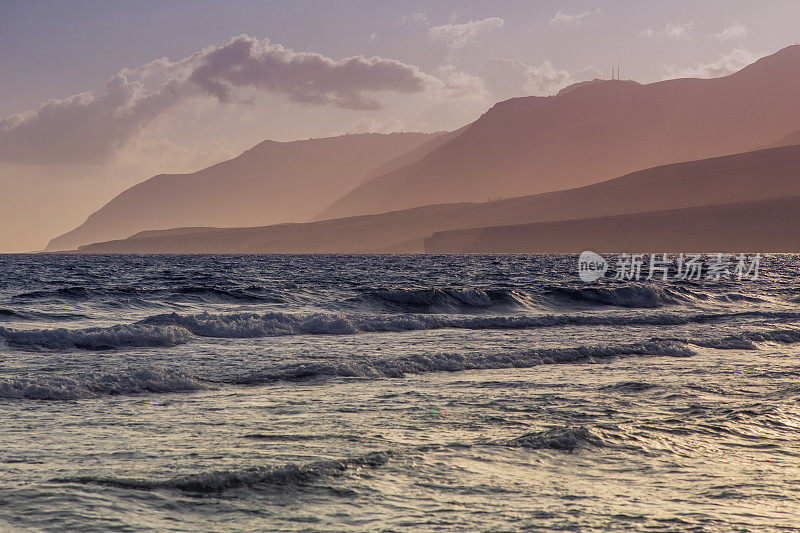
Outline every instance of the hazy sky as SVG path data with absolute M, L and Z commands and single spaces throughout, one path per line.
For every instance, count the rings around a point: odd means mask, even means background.
M 671 77 L 724 75 L 800 39 L 800 1 L 780 1 L 498 1 L 215 1 L 58 1 L 0 0 L 0 251 L 40 250 L 49 238 L 70 229 L 120 191 L 157 173 L 192 171 L 235 155 L 263 139 L 286 140 L 333 135 L 345 132 L 454 129 L 476 118 L 496 101 L 519 95 L 550 95 L 571 82 L 609 76 L 612 65 L 620 65 L 622 75 L 645 83 Z

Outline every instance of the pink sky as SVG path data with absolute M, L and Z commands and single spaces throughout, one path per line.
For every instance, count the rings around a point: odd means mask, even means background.
M 192 171 L 232 156 L 265 139 L 284 140 L 334 135 L 346 132 L 455 129 L 472 120 L 498 100 L 525 95 L 548 95 L 575 81 L 609 76 L 612 65 L 620 65 L 623 76 L 643 82 L 683 76 L 714 77 L 726 74 L 798 40 L 799 3 L 772 1 L 767 10 L 751 1 L 665 2 L 476 2 L 139 2 L 134 9 L 117 3 L 9 1 L 0 8 L 0 251 L 40 250 L 48 239 L 73 227 L 120 191 L 156 173 Z

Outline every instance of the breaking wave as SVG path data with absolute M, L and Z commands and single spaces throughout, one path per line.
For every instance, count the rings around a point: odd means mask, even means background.
M 406 288 L 378 289 L 373 289 L 366 292 L 367 298 L 376 301 L 391 310 L 402 310 L 416 312 L 448 312 L 473 311 L 501 306 L 509 307 L 526 308 L 530 307 L 531 297 L 521 290 L 501 289 L 482 289 L 474 287 L 458 288 L 433 288 L 410 289 Z
M 365 468 L 377 468 L 387 463 L 393 454 L 391 451 L 380 451 L 343 459 L 319 461 L 303 464 L 289 464 L 281 466 L 252 467 L 235 470 L 220 470 L 160 480 L 87 476 L 52 479 L 53 482 L 66 483 L 91 484 L 125 489 L 144 490 L 170 489 L 196 493 L 217 493 L 230 489 L 263 485 L 283 486 L 307 484 L 322 478 L 336 477 Z
M 577 326 L 678 325 L 711 321 L 724 318 L 754 316 L 769 318 L 800 318 L 800 313 L 771 313 L 765 312 L 684 314 L 661 312 L 646 314 L 634 313 L 607 315 L 551 314 L 507 315 L 485 315 L 471 316 L 421 313 L 383 314 L 318 313 L 302 314 L 270 312 L 265 314 L 251 313 L 182 315 L 175 313 L 156 315 L 140 321 L 138 325 L 180 327 L 197 336 L 227 338 L 248 338 L 307 334 L 338 335 L 377 332 L 395 332 L 442 329 L 525 329 L 573 325 Z
M 494 329 L 528 329 L 544 327 L 574 326 L 680 325 L 740 317 L 782 318 L 789 320 L 800 318 L 800 312 L 767 312 L 753 311 L 737 313 L 711 313 L 683 314 L 664 312 L 604 315 L 556 314 L 522 315 L 480 315 L 474 316 L 416 313 L 392 314 L 367 314 L 321 313 L 299 314 L 281 312 L 183 315 L 175 313 L 155 315 L 132 324 L 82 329 L 50 329 L 22 330 L 0 327 L 0 339 L 5 339 L 9 344 L 25 348 L 102 350 L 127 347 L 169 347 L 190 342 L 193 337 L 228 338 L 250 338 L 301 335 L 347 335 L 376 332 L 398 332 L 443 329 L 489 330 Z
M 108 395 L 115 395 L 145 393 L 164 393 L 203 390 L 208 387 L 198 379 L 178 371 L 153 368 L 143 368 L 97 375 L 88 375 L 72 377 L 61 377 L 43 376 L 24 378 L 0 378 L 0 398 L 7 399 L 52 400 L 76 400 Z
M 758 348 L 757 343 L 770 342 L 775 342 L 787 344 L 792 344 L 800 342 L 800 329 L 781 329 L 779 330 L 743 332 L 739 334 L 727 336 L 719 339 L 707 339 L 693 340 L 692 343 L 696 345 L 708 348 L 721 349 L 734 349 L 753 350 Z
M 91 350 L 104 350 L 125 347 L 167 347 L 185 343 L 190 340 L 191 335 L 186 329 L 172 326 L 153 326 L 145 324 L 134 324 L 132 325 L 117 325 L 105 328 L 69 329 L 62 328 L 52 329 L 20 330 L 0 327 L 0 337 L 11 345 L 29 348 L 40 348 L 61 350 L 75 348 Z
M 595 361 L 618 356 L 663 356 L 688 357 L 695 353 L 687 344 L 673 341 L 653 340 L 646 342 L 615 346 L 585 346 L 570 348 L 552 348 L 481 354 L 441 353 L 382 359 L 344 360 L 333 362 L 302 362 L 254 373 L 235 380 L 234 384 L 255 385 L 279 381 L 294 381 L 324 377 L 399 378 L 409 374 L 418 374 L 430 372 L 454 372 L 470 370 L 525 368 L 546 364 Z
M 592 303 L 631 308 L 655 308 L 687 302 L 697 298 L 705 299 L 708 295 L 699 295 L 685 288 L 677 286 L 673 287 L 661 287 L 649 284 L 631 284 L 612 288 L 587 286 L 578 288 L 562 287 L 553 287 L 549 290 L 556 295 L 565 296 L 573 300 L 583 301 Z
M 107 395 L 132 394 L 148 392 L 159 393 L 202 390 L 214 385 L 261 385 L 284 381 L 298 381 L 331 378 L 401 378 L 407 375 L 435 372 L 451 372 L 519 368 L 528 368 L 545 364 L 588 363 L 623 356 L 652 356 L 689 357 L 696 353 L 693 346 L 721 349 L 756 349 L 756 342 L 771 342 L 794 343 L 800 342 L 800 328 L 759 332 L 750 332 L 714 339 L 654 338 L 644 342 L 607 346 L 586 346 L 532 349 L 483 353 L 430 353 L 388 358 L 364 358 L 350 357 L 332 361 L 308 361 L 277 365 L 249 373 L 208 379 L 201 378 L 178 371 L 147 368 L 99 375 L 90 374 L 76 377 L 59 377 L 45 376 L 28 378 L 0 379 L 0 398 L 13 399 L 69 400 Z M 645 390 L 651 386 L 635 382 L 619 385 L 620 390 Z

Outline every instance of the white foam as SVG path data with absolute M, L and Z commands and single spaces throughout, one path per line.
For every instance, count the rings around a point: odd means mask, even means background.
M 718 339 L 704 339 L 688 341 L 699 346 L 718 349 L 737 349 L 752 350 L 758 348 L 757 343 L 776 342 L 787 344 L 791 344 L 800 342 L 800 330 L 796 329 L 779 329 L 781 330 L 761 331 L 746 331 L 739 334 L 728 336 Z
M 70 349 L 75 348 L 97 350 L 127 347 L 168 347 L 189 342 L 195 336 L 217 338 L 251 338 L 296 335 L 348 335 L 373 332 L 396 332 L 444 329 L 470 329 L 479 330 L 526 329 L 570 325 L 585 326 L 600 325 L 615 326 L 638 325 L 679 325 L 725 318 L 752 316 L 798 318 L 798 313 L 753 312 L 691 315 L 665 312 L 633 312 L 621 314 L 575 314 L 503 315 L 495 316 L 410 313 L 394 314 L 366 314 L 320 313 L 300 314 L 272 312 L 264 314 L 251 313 L 182 315 L 176 313 L 156 315 L 130 325 L 118 325 L 106 328 L 19 330 L 0 327 L 0 340 L 4 339 L 9 345 L 33 348 Z
M 130 325 L 117 325 L 106 328 L 94 328 L 74 330 L 62 328 L 52 329 L 19 330 L 0 327 L 0 335 L 8 344 L 19 346 L 58 349 L 80 348 L 87 349 L 110 349 L 122 347 L 175 346 L 189 341 L 191 336 L 186 329 L 172 326 L 162 327 L 143 324 L 134 324 Z
M 395 332 L 452 328 L 457 329 L 518 329 L 567 325 L 624 325 L 633 324 L 666 325 L 683 324 L 692 319 L 675 314 L 598 316 L 594 315 L 524 315 L 472 316 L 437 314 L 352 314 L 330 313 L 294 314 L 273 312 L 262 315 L 254 313 L 243 313 L 224 315 L 205 314 L 195 315 L 164 314 L 151 317 L 140 322 L 147 325 L 181 327 L 197 336 L 228 338 L 242 338 L 310 334 L 344 335 L 371 332 Z
M 277 381 L 288 381 L 319 377 L 398 378 L 406 375 L 430 372 L 520 368 L 525 368 L 546 364 L 566 363 L 583 361 L 588 362 L 618 356 L 662 356 L 685 357 L 693 355 L 694 351 L 687 344 L 677 341 L 654 340 L 642 343 L 614 346 L 584 346 L 572 348 L 557 348 L 525 350 L 479 354 L 445 353 L 433 353 L 386 359 L 357 360 L 351 359 L 332 362 L 307 362 L 288 365 L 243 377 L 233 382 L 240 384 L 262 384 Z

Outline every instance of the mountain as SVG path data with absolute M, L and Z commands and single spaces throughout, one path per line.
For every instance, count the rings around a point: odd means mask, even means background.
M 462 128 L 451 132 L 441 132 L 431 135 L 432 138 L 420 144 L 416 147 L 387 162 L 382 164 L 375 168 L 364 176 L 359 183 L 359 185 L 367 182 L 379 176 L 411 164 L 417 161 L 432 151 L 459 135 L 466 128 Z
M 376 215 L 367 215 L 300 224 L 286 224 L 262 227 L 221 229 L 207 228 L 183 228 L 166 231 L 145 232 L 126 239 L 83 246 L 79 251 L 90 253 L 338 253 L 423 252 L 425 238 L 436 232 L 468 228 L 607 217 L 613 215 L 671 210 L 786 197 L 800 195 L 800 146 L 789 146 L 663 166 L 636 172 L 600 183 L 573 189 L 483 203 L 461 203 L 426 206 Z
M 607 217 L 472 229 L 436 233 L 425 241 L 425 250 L 429 253 L 577 253 L 587 250 L 598 252 L 657 253 L 682 252 L 756 252 L 763 253 L 800 252 L 800 195 L 784 198 L 674 210 L 619 215 Z
M 764 148 L 780 147 L 785 146 L 800 145 L 800 130 L 791 133 L 783 137 L 774 143 L 767 146 Z
M 676 79 L 643 85 L 632 81 L 600 80 L 574 87 L 556 96 L 517 98 L 498 103 L 458 135 L 412 164 L 383 174 L 355 188 L 315 218 L 322 219 L 383 212 L 445 202 L 480 201 L 497 197 L 512 197 L 576 187 L 659 165 L 744 152 L 771 142 L 797 130 L 800 118 L 797 96 L 800 92 L 800 46 L 794 45 L 762 59 L 729 76 L 711 79 Z
M 191 174 L 161 174 L 124 191 L 92 215 L 79 227 L 52 240 L 46 250 L 73 249 L 82 244 L 125 237 L 143 230 L 172 228 L 180 226 L 251 226 L 309 219 L 359 182 L 363 176 L 376 167 L 414 149 L 426 141 L 435 140 L 437 135 L 415 133 L 361 134 L 288 142 L 264 141 L 232 159 Z

